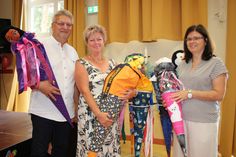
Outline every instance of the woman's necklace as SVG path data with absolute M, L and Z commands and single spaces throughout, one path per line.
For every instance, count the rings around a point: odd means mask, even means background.
M 90 56 L 92 55 L 88 55 L 88 58 L 93 62 L 97 64 L 102 64 L 104 62 L 104 58 L 102 56 L 101 59 L 95 59 L 97 58 Z

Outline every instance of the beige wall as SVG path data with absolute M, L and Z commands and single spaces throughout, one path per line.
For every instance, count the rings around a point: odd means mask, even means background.
M 226 48 L 226 38 L 227 20 L 227 0 L 208 0 L 208 27 L 209 33 L 215 43 L 216 47 L 216 55 L 225 60 Z
M 90 25 L 98 23 L 98 21 L 97 14 L 87 14 L 87 10 L 85 11 L 86 13 L 86 19 L 85 17 L 86 21 L 86 25 Z M 97 0 L 87 0 L 86 2 L 86 6 L 93 6 L 98 4 Z

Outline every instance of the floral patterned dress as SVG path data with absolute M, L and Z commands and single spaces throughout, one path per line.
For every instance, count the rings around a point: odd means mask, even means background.
M 76 156 L 79 157 L 86 157 L 89 146 L 93 132 L 93 124 L 95 116 L 94 115 L 85 100 L 82 94 L 79 96 L 78 113 L 78 134 L 77 151 Z M 102 92 L 102 90 L 105 78 L 109 72 L 113 69 L 115 65 L 113 60 L 109 60 L 109 66 L 108 70 L 104 73 L 94 66 L 91 63 L 84 59 L 79 59 L 80 63 L 86 68 L 88 74 L 89 80 L 89 88 L 96 102 L 98 102 L 98 97 Z M 118 121 L 117 121 L 113 123 L 112 130 L 109 135 L 108 135 L 102 148 L 98 154 L 98 157 L 120 157 L 121 150 L 120 149 L 120 143 L 119 128 Z

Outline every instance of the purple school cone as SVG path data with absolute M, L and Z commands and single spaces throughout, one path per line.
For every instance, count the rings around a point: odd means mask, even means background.
M 74 125 L 73 125 L 69 114 L 64 101 L 61 95 L 53 94 L 53 95 L 56 99 L 56 101 L 55 101 L 51 99 L 50 99 L 53 103 L 55 106 L 60 112 L 71 126 L 74 127 Z M 53 83 L 56 88 L 60 88 L 59 87 L 56 81 Z
M 177 136 L 177 138 L 183 153 L 185 157 L 187 157 L 186 144 L 185 140 L 184 127 L 182 116 L 182 109 L 181 104 L 178 103 L 172 100 L 170 96 L 171 96 L 172 92 L 165 92 L 162 94 L 162 98 L 166 103 L 167 107 L 166 107 L 170 117 L 172 123 L 173 129 Z
M 53 85 L 58 88 L 60 88 L 59 87 L 56 80 L 49 61 L 44 47 L 38 40 L 34 38 L 34 34 L 32 33 L 24 33 L 20 39 L 20 40 L 16 42 L 11 44 L 11 48 L 12 52 L 16 55 L 16 62 L 18 78 L 19 88 L 19 93 L 23 92 L 25 90 L 29 87 L 32 89 L 36 88 L 40 82 L 41 81 L 47 80 L 52 81 Z M 56 107 L 73 128 L 73 126 L 64 101 L 61 95 L 57 95 L 53 94 L 56 99 L 56 101 L 55 101 L 51 99 L 51 100 Z M 37 60 L 33 60 L 34 57 L 37 57 Z M 34 71 L 38 70 L 39 70 L 38 73 Z M 40 64 L 37 64 L 39 60 Z M 25 64 L 28 63 L 28 65 Z
M 39 48 L 42 50 L 41 52 L 45 51 L 44 56 L 44 60 L 41 55 L 38 55 L 39 60 L 41 61 L 43 65 L 42 66 L 44 67 L 44 71 L 46 75 L 43 75 L 40 73 L 41 74 L 40 77 L 41 80 L 46 80 L 45 76 L 50 74 L 48 73 L 51 73 L 52 76 L 51 77 L 53 81 L 52 80 L 52 84 L 57 88 L 60 89 L 57 82 L 54 74 L 49 61 L 45 50 L 42 44 L 41 46 L 43 47 Z M 73 125 L 69 114 L 64 101 L 62 95 L 53 94 L 53 95 L 56 99 L 56 101 L 55 101 L 51 99 L 50 99 L 53 103 L 55 106 L 60 112 L 71 126 L 74 127 Z M 48 79 L 50 80 L 49 77 Z

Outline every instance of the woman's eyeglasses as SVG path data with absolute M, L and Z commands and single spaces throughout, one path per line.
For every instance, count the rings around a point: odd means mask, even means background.
M 205 39 L 204 38 L 203 36 L 196 37 L 198 36 L 194 37 L 189 37 L 185 39 L 187 42 L 192 41 L 197 41 L 201 39 Z

